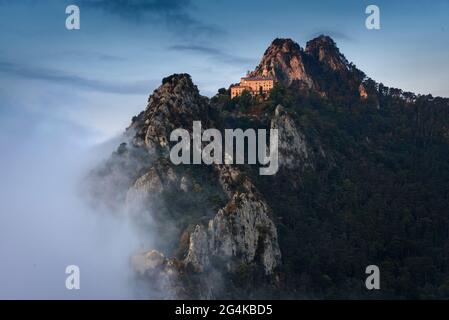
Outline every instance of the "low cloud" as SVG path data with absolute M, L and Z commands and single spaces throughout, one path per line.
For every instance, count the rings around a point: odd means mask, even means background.
M 88 168 L 110 154 L 111 150 L 107 148 L 92 147 L 89 141 L 89 134 L 77 126 L 61 121 L 44 118 L 39 121 L 29 121 L 29 115 L 6 126 L 3 122 L 0 128 L 0 138 L 6 135 L 7 139 L 0 139 L 0 147 L 4 150 L 8 150 L 0 159 L 0 213 L 0 255 L 2 259 L 0 278 L 0 299 L 127 299 L 136 297 L 136 285 L 130 263 L 130 256 L 139 245 L 140 240 L 134 228 L 125 216 L 113 216 L 109 213 L 88 206 L 80 193 L 86 187 L 85 178 Z M 65 286 L 65 268 L 73 264 L 79 266 L 81 290 L 67 290 Z M 20 124 L 27 119 L 26 131 Z

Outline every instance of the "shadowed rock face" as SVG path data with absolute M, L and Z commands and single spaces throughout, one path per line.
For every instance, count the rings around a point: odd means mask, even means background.
M 334 71 L 339 71 L 347 69 L 349 64 L 345 57 L 341 54 L 335 43 L 331 38 L 327 36 L 322 35 L 308 42 L 306 46 L 305 52 L 321 63 L 325 64 L 329 68 Z
M 290 181 L 292 186 L 297 187 L 300 181 L 304 170 L 309 169 L 314 169 L 314 161 L 318 156 L 325 157 L 325 154 L 318 141 L 314 141 L 314 149 L 307 140 L 305 134 L 299 129 L 290 115 L 282 106 L 278 105 L 276 108 L 271 120 L 271 129 L 278 129 L 279 135 L 278 149 L 279 155 L 279 175 Z

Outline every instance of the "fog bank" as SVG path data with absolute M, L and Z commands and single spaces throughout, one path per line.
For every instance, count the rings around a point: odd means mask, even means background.
M 68 123 L 42 120 L 25 124 L 21 121 L 0 119 L 0 128 L 0 232 L 0 299 L 41 299 L 54 298 L 58 299 L 129 298 L 135 297 L 131 271 L 129 265 L 129 256 L 140 244 L 132 228 L 125 218 L 93 211 L 80 196 L 84 177 L 88 170 L 111 153 L 113 143 L 100 148 L 92 142 L 92 135 L 81 128 Z M 72 264 L 80 267 L 80 290 L 67 290 L 65 286 L 65 267 Z

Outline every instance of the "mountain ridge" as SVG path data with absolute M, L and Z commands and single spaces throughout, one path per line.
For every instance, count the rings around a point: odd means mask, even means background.
M 222 89 L 211 99 L 201 96 L 188 74 L 175 74 L 165 78 L 148 100 L 147 108 L 134 118 L 127 131 L 128 141 L 121 145 L 109 160 L 92 173 L 96 184 L 107 176 L 127 175 L 117 192 L 127 205 L 127 211 L 145 235 L 150 233 L 157 238 L 152 247 L 135 255 L 132 260 L 139 281 L 150 286 L 152 293 L 164 298 L 211 298 L 348 297 L 403 297 L 409 295 L 439 295 L 445 290 L 437 285 L 438 281 L 449 281 L 449 258 L 443 249 L 449 244 L 448 235 L 441 231 L 432 254 L 414 240 L 429 237 L 429 231 L 422 231 L 409 222 L 431 217 L 431 228 L 449 225 L 444 213 L 449 206 L 443 195 L 448 191 L 449 170 L 445 156 L 449 156 L 448 99 L 416 95 L 376 83 L 347 61 L 330 37 L 320 36 L 307 43 L 305 51 L 291 39 L 275 39 L 265 52 L 259 64 L 250 75 L 273 76 L 278 82 L 267 100 L 245 96 L 230 99 L 229 89 Z M 169 160 L 170 132 L 176 128 L 185 128 L 191 135 L 192 121 L 202 121 L 203 129 L 248 128 L 279 129 L 279 171 L 274 177 L 259 177 L 253 166 L 223 165 L 174 166 Z M 381 264 L 385 271 L 387 291 L 372 295 L 361 288 L 364 267 L 373 263 Z M 408 272 L 406 260 L 430 261 L 436 275 L 428 290 L 417 274 L 403 280 L 393 277 L 399 270 Z M 428 187 L 435 201 L 412 197 L 414 190 L 424 191 Z M 392 236 L 401 230 L 396 243 Z M 393 257 L 401 264 L 389 264 Z M 393 242 L 401 249 L 392 249 Z M 430 215 L 425 208 L 433 208 Z

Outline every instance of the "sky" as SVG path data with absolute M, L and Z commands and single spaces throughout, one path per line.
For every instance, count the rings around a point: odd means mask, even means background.
M 61 119 L 82 127 L 91 132 L 98 141 L 119 133 L 129 124 L 130 118 L 145 107 L 148 96 L 161 82 L 162 78 L 173 73 L 189 72 L 203 95 L 211 96 L 219 89 L 237 81 L 248 70 L 254 69 L 266 48 L 275 37 L 291 37 L 303 47 L 307 41 L 320 34 L 331 35 L 348 59 L 374 79 L 387 85 L 418 93 L 449 96 L 449 0 L 421 1 L 298 1 L 173 0 L 0 0 L 0 114 L 3 121 L 17 121 L 11 117 L 38 119 L 42 122 Z M 65 25 L 65 8 L 72 3 L 80 7 L 81 30 L 66 30 Z M 381 30 L 365 29 L 365 8 L 370 4 L 375 4 L 380 8 Z
M 129 124 L 131 119 L 146 107 L 148 97 L 161 83 L 162 78 L 175 73 L 189 73 L 203 95 L 212 96 L 222 87 L 227 87 L 257 65 L 265 50 L 275 37 L 290 37 L 304 47 L 307 41 L 322 33 L 331 36 L 345 56 L 373 79 L 386 85 L 418 93 L 449 97 L 449 0 L 417 1 L 382 0 L 364 1 L 291 1 L 181 0 L 0 0 L 0 166 L 0 298 L 46 298 L 50 297 L 91 298 L 129 297 L 122 283 L 127 283 L 126 257 L 139 240 L 125 222 L 94 215 L 75 194 L 87 166 L 109 155 L 111 148 L 100 154 L 91 151 L 101 143 L 106 143 L 120 135 Z M 82 270 L 84 294 L 69 293 L 64 287 L 64 265 L 79 264 Z M 365 8 L 373 3 L 380 8 L 381 30 L 368 30 L 365 26 Z M 80 30 L 66 30 L 66 7 L 72 3 L 80 7 L 81 26 Z

